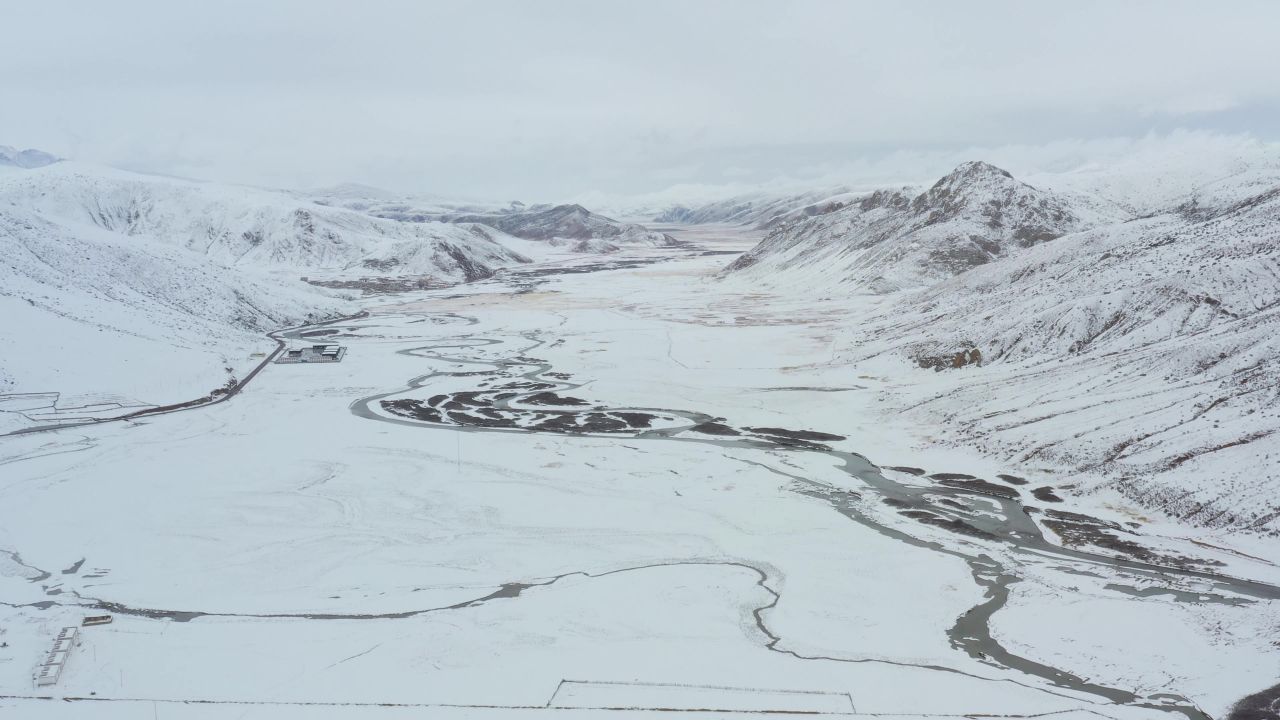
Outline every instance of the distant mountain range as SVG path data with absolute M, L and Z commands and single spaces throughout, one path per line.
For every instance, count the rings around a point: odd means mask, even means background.
M 610 253 L 626 246 L 673 247 L 680 244 L 669 235 L 651 230 L 641 225 L 617 221 L 576 204 L 547 205 L 543 204 L 528 206 L 519 201 L 503 206 L 456 202 L 439 198 L 399 197 L 378 189 L 355 185 L 344 185 L 315 192 L 317 202 L 354 209 L 376 217 L 406 222 L 423 223 L 441 222 L 479 224 L 494 228 L 512 236 L 582 253 Z
M 42 151 L 33 149 L 19 150 L 13 147 L 0 145 L 0 167 L 7 166 L 28 169 L 46 166 L 61 161 L 58 157 Z
M 806 214 L 814 214 L 833 202 L 839 202 L 852 192 L 847 188 L 839 187 L 780 195 L 761 193 L 739 196 L 692 207 L 678 205 L 667 208 L 654 216 L 654 222 L 677 224 L 698 224 L 721 223 L 747 225 L 765 229 Z
M 567 204 L 554 206 L 537 206 L 530 208 L 515 208 L 496 213 L 449 215 L 443 217 L 447 222 L 478 223 L 493 227 L 517 237 L 568 245 L 576 252 L 614 252 L 624 245 L 636 246 L 669 247 L 679 246 L 679 242 L 670 235 L 650 230 L 638 224 L 622 223 L 591 212 L 580 205 Z

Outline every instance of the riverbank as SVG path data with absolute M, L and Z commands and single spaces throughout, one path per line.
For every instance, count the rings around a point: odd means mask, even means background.
M 0 578 L 1 621 L 10 647 L 0 652 L 1 695 L 26 693 L 26 670 L 49 630 L 106 606 L 117 622 L 88 632 L 57 693 L 81 697 L 210 701 L 209 716 L 273 712 L 271 703 L 389 703 L 571 713 L 570 707 L 691 710 L 690 686 L 700 707 L 742 711 L 813 709 L 779 697 L 843 696 L 854 713 L 1026 715 L 1083 711 L 1123 718 L 1218 716 L 1237 698 L 1274 684 L 1267 629 L 1277 621 L 1267 573 L 1218 551 L 1157 547 L 1151 552 L 1192 557 L 1187 566 L 1163 569 L 1112 560 L 1099 548 L 1059 551 L 1040 525 L 1049 510 L 1084 511 L 1071 501 L 1050 507 L 1027 487 L 999 479 L 1010 468 L 952 447 L 930 448 L 879 411 L 877 385 L 831 363 L 836 309 L 804 315 L 770 297 L 721 293 L 707 276 L 724 260 L 701 249 L 642 251 L 561 269 L 544 267 L 479 283 L 367 303 L 370 316 L 331 327 L 349 354 L 338 364 L 270 366 L 232 402 L 195 411 L 1 442 L 1 549 L 14 553 Z M 921 469 L 879 473 L 870 463 Z M 567 681 L 593 688 L 560 695 Z M 1216 575 L 1240 575 L 1262 584 L 1237 583 Z M 1006 488 L 996 493 L 963 474 Z M 435 411 L 397 415 L 395 407 Z

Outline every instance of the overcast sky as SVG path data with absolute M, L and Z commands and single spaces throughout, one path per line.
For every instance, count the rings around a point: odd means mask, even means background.
M 0 144 L 40 148 L 73 158 L 184 176 L 276 186 L 313 187 L 347 181 L 464 198 L 553 200 L 593 193 L 647 193 L 678 184 L 747 185 L 779 178 L 822 178 L 902 153 L 950 154 L 973 149 L 1085 143 L 1166 133 L 1183 128 L 1280 140 L 1280 2 L 850 2 L 663 1 L 409 2 L 307 0 L 197 3 L 131 0 L 7 2 L 0 51 Z

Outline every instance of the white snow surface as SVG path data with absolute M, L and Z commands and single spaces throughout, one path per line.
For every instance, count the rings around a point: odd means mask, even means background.
M 832 447 L 866 454 L 876 464 L 983 476 L 1020 470 L 1036 484 L 1007 487 L 1022 502 L 1053 476 L 938 441 L 933 429 L 887 406 L 897 387 L 930 384 L 944 374 L 899 363 L 899 377 L 868 376 L 869 364 L 850 358 L 847 328 L 862 312 L 841 301 L 736 291 L 713 279 L 723 257 L 649 249 L 626 256 L 653 264 L 599 270 L 599 259 L 576 260 L 578 273 L 502 277 L 456 288 L 361 301 L 373 315 L 333 326 L 350 350 L 341 364 L 271 366 L 230 402 L 149 419 L 0 439 L 0 640 L 0 709 L 25 718 L 162 716 L 183 718 L 440 717 L 732 717 L 744 712 L 815 711 L 839 716 L 1040 716 L 1148 720 L 1186 717 L 1163 708 L 1180 695 L 1217 718 L 1237 699 L 1273 683 L 1277 601 L 1246 598 L 1195 576 L 1145 573 L 1108 564 L 1105 550 L 1086 558 L 1035 551 L 917 521 L 881 500 L 873 486 L 824 453 L 769 444 L 721 444 L 655 435 L 466 430 L 389 414 L 375 399 L 372 417 L 352 412 L 367 397 L 428 403 L 438 394 L 461 401 L 534 370 L 540 381 L 568 382 L 587 407 L 667 409 L 710 413 L 733 427 L 786 428 L 839 434 Z M 1154 514 L 1120 534 L 1160 553 L 1217 562 L 1227 575 L 1276 584 L 1275 543 L 1173 524 Z M 1138 698 L 1120 703 L 954 646 L 947 633 L 996 597 L 974 574 L 996 564 L 1018 578 L 990 625 L 1001 646 L 1026 659 Z M 116 616 L 112 624 L 86 629 L 57 687 L 33 689 L 29 674 L 57 628 L 104 611 Z M 1117 521 L 1141 516 L 1142 508 L 1127 499 L 1075 494 L 1061 488 L 1067 509 Z M 943 493 L 945 483 L 903 471 L 884 470 L 895 482 Z M 739 240 L 702 231 L 680 236 L 719 249 L 746 249 Z M 987 495 L 956 495 L 976 517 L 1003 513 Z
M 1264 163 L 1146 184 L 1114 171 L 1020 180 L 984 163 L 966 164 L 927 190 L 821 191 L 771 208 L 763 241 L 743 227 L 662 228 L 684 243 L 613 244 L 588 231 L 577 247 L 548 247 L 561 217 L 518 240 L 488 226 L 388 220 L 368 215 L 369 187 L 328 188 L 331 208 L 290 193 L 201 183 L 63 163 L 0 167 L 0 710 L 22 717 L 628 717 L 741 717 L 740 713 L 817 712 L 836 716 L 1154 718 L 1223 717 L 1238 699 L 1276 684 L 1274 636 L 1280 631 L 1280 369 L 1280 180 Z M 196 399 L 245 375 L 275 346 L 266 332 L 361 310 L 370 314 L 327 327 L 348 350 L 340 364 L 270 365 L 230 401 L 141 419 L 24 434 L 3 433 Z M 414 274 L 450 282 L 489 277 L 443 289 L 357 298 L 297 280 Z M 30 675 L 58 628 L 107 611 L 116 621 L 86 630 L 58 686 L 36 690 Z M 1006 521 L 1043 535 L 1043 547 L 985 531 Z M 885 484 L 921 493 L 921 507 L 891 503 Z M 961 632 L 990 610 L 988 642 Z

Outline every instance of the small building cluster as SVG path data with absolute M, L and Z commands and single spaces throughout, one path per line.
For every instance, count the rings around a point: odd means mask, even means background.
M 291 348 L 282 353 L 276 362 L 280 364 L 338 362 L 344 357 L 347 348 L 336 344 L 317 344 L 300 348 Z
M 36 671 L 35 680 L 37 686 L 48 686 L 56 684 L 62 673 L 72 648 L 80 643 L 79 628 L 72 626 L 62 628 L 56 637 L 52 647 Z

